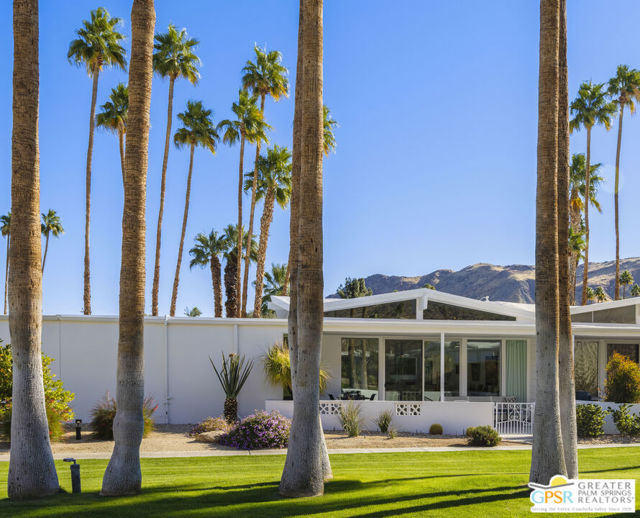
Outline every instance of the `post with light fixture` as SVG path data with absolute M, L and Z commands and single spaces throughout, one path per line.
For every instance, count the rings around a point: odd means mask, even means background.
M 77 419 L 75 420 L 76 428 L 75 427 L 76 435 L 76 440 L 80 440 L 82 439 L 81 430 L 82 421 L 81 419 Z
M 64 458 L 63 461 L 66 462 L 73 462 L 70 466 L 71 474 L 72 489 L 72 493 L 81 493 L 80 465 L 76 463 L 76 459 L 72 458 Z

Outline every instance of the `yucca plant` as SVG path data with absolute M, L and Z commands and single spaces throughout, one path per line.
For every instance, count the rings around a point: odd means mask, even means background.
M 219 372 L 210 356 L 209 358 L 214 371 L 220 382 L 226 396 L 224 404 L 224 416 L 227 422 L 231 424 L 238 421 L 237 398 L 253 367 L 253 361 L 246 361 L 244 354 L 241 358 L 236 354 L 232 353 L 226 358 L 222 352 L 222 366 Z

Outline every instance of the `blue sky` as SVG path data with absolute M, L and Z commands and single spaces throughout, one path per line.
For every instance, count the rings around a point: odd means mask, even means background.
M 538 1 L 411 1 L 325 1 L 324 96 L 337 121 L 337 152 L 325 160 L 324 198 L 325 292 L 331 294 L 346 276 L 364 276 L 375 273 L 420 275 L 441 267 L 457 269 L 477 262 L 532 264 L 534 255 L 538 40 Z M 130 45 L 130 1 L 60 2 L 41 0 L 41 207 L 57 209 L 66 231 L 60 239 L 51 241 L 44 281 L 45 313 L 80 313 L 82 305 L 84 178 L 91 84 L 84 69 L 71 66 L 66 59 L 67 46 L 89 11 L 101 5 L 125 21 L 121 29 Z M 157 0 L 157 31 L 165 31 L 168 23 L 187 28 L 190 35 L 201 40 L 202 78 L 197 88 L 183 82 L 176 83 L 174 113 L 183 111 L 188 99 L 201 100 L 214 111 L 214 122 L 230 117 L 230 106 L 237 96 L 243 64 L 251 57 L 254 42 L 281 51 L 294 83 L 298 3 L 290 0 L 218 2 Z M 91 233 L 92 301 L 94 314 L 117 314 L 121 228 L 122 190 L 116 136 L 98 130 L 95 137 Z M 606 81 L 621 63 L 640 68 L 640 43 L 635 16 L 613 16 L 610 4 L 593 0 L 568 0 L 570 97 L 574 96 L 582 80 Z M 196 233 L 219 229 L 236 220 L 236 180 L 239 148 L 221 146 L 215 156 L 200 149 L 196 153 L 186 247 Z M 177 254 L 189 152 L 172 148 L 170 152 L 161 267 L 160 310 L 167 313 Z M 626 117 L 622 151 L 621 256 L 640 256 L 638 237 L 640 174 L 640 119 Z M 149 308 L 168 88 L 168 82 L 153 78 L 147 209 L 147 304 Z M 0 213 L 9 210 L 12 52 L 11 2 L 0 3 L 0 48 L 6 57 L 0 70 Z M 603 214 L 592 216 L 592 260 L 611 260 L 615 252 L 612 185 L 616 128 L 609 132 L 597 127 L 593 134 L 593 162 L 602 162 L 608 180 L 601 192 Z M 209 272 L 189 269 L 185 251 L 177 310 L 196 305 L 208 316 L 214 312 Z M 266 118 L 274 128 L 270 142 L 290 146 L 293 98 L 267 103 Z M 276 208 L 266 263 L 286 261 L 288 252 L 288 212 Z M 104 103 L 112 87 L 128 78 L 122 71 L 106 70 L 100 77 L 98 104 Z M 572 135 L 572 152 L 584 152 L 585 133 Z M 634 2 L 619 2 L 615 12 L 634 13 Z M 248 163 L 255 152 L 247 148 Z

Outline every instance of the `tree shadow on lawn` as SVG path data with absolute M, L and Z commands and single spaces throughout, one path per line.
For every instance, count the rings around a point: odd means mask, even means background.
M 403 488 L 403 493 L 392 496 L 379 496 L 367 494 L 370 489 L 383 485 L 436 477 L 418 477 L 416 478 L 376 480 L 371 482 L 363 482 L 359 480 L 336 480 L 327 482 L 325 496 L 317 498 L 285 499 L 278 494 L 278 480 L 253 484 L 184 489 L 178 486 L 158 486 L 144 490 L 139 496 L 119 498 L 103 498 L 94 493 L 86 493 L 80 497 L 67 494 L 37 502 L 17 503 L 3 501 L 0 510 L 10 510 L 10 515 L 16 517 L 30 516 L 34 510 L 47 506 L 46 517 L 60 518 L 75 514 L 94 517 L 133 516 L 206 516 L 235 517 L 253 512 L 261 517 L 271 516 L 286 517 L 331 513 L 352 509 L 352 516 L 378 517 L 443 509 L 528 497 L 528 490 L 521 485 L 473 489 L 463 489 L 431 492 L 423 489 L 415 492 L 407 492 L 407 488 Z M 410 507 L 400 507 L 359 514 L 358 509 L 406 503 L 426 499 L 431 501 Z M 432 501 L 448 497 L 459 497 L 455 499 Z

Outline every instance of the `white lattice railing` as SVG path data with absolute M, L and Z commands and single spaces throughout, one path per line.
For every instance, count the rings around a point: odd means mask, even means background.
M 535 403 L 528 403 L 496 402 L 494 405 L 494 427 L 500 435 L 532 435 L 534 418 Z

